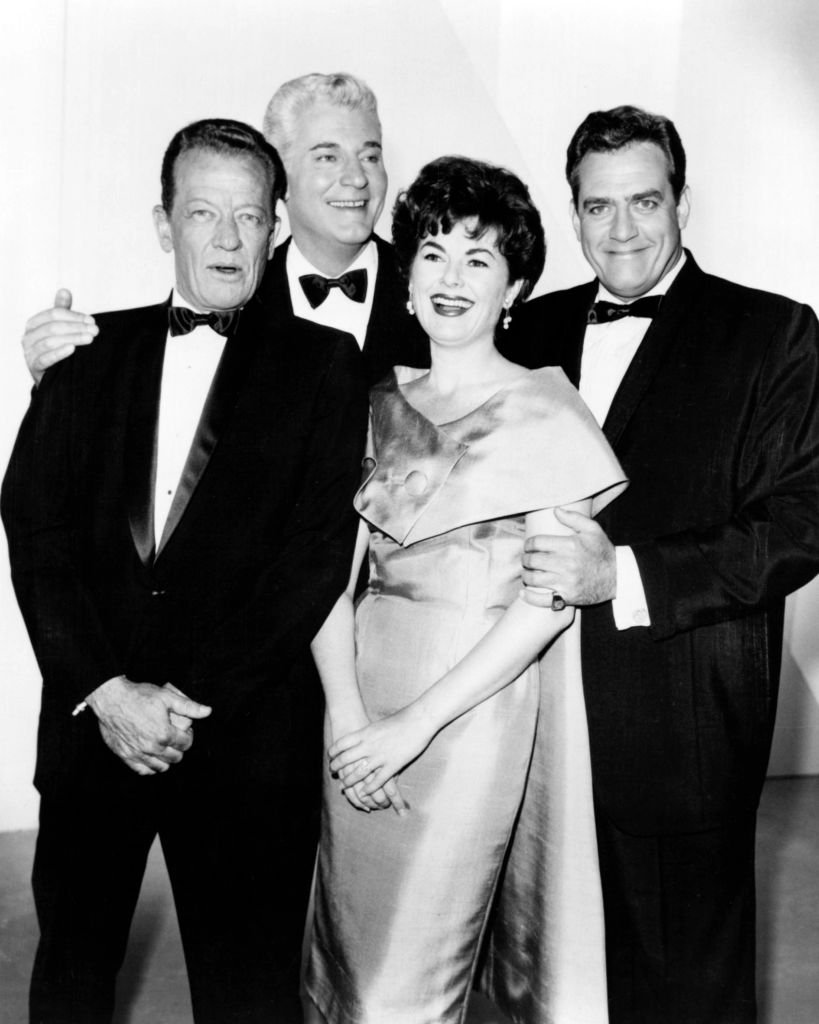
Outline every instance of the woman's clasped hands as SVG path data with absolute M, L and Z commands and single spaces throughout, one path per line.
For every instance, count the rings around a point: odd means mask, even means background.
M 420 755 L 430 742 L 436 732 L 417 710 L 409 706 L 389 716 L 343 736 L 331 745 L 328 751 L 330 772 L 341 780 L 344 794 L 353 805 L 368 810 L 391 806 L 401 816 L 410 809 L 400 790 L 396 777 L 399 772 Z

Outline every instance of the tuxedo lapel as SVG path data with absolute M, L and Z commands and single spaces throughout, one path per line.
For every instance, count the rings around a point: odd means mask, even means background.
M 686 263 L 666 295 L 658 314 L 653 320 L 627 370 L 613 399 L 602 429 L 609 443 L 615 446 L 661 366 L 667 362 L 685 335 L 688 318 L 694 308 L 697 289 L 697 277 L 702 275 L 689 253 Z
M 143 564 L 150 563 L 154 552 L 154 498 L 159 400 L 165 343 L 167 335 L 167 303 L 151 308 L 139 333 L 138 342 L 134 348 L 136 359 L 127 378 L 129 407 L 125 450 L 125 494 L 129 525 L 134 544 Z
M 365 371 L 371 384 L 378 382 L 396 365 L 407 365 L 421 368 L 428 367 L 430 359 L 428 338 L 415 317 L 407 313 L 406 304 L 408 296 L 407 285 L 399 273 L 393 246 L 374 235 L 378 253 L 378 268 L 374 285 L 373 301 L 363 348 Z
M 388 246 L 381 239 L 375 238 L 378 255 L 378 268 L 372 285 L 374 289 L 371 312 L 368 323 L 363 349 L 365 356 L 370 358 L 374 345 L 384 345 L 385 338 L 391 337 L 390 325 L 395 326 L 394 321 L 400 315 L 401 307 L 397 294 L 397 284 L 394 266 L 394 257 Z
M 560 325 L 546 325 L 545 331 L 553 335 L 557 329 L 563 336 L 558 341 L 559 364 L 575 387 L 579 387 L 581 365 L 586 326 L 587 313 L 593 302 L 597 291 L 597 282 L 593 281 L 579 288 L 572 299 L 576 304 Z
M 228 425 L 240 395 L 242 386 L 253 362 L 256 346 L 261 343 L 265 331 L 261 322 L 260 303 L 254 298 L 242 311 L 237 329 L 227 341 L 202 410 L 200 418 L 157 548 L 156 557 L 160 556 L 179 525 L 216 448 Z
M 286 270 L 286 260 L 291 238 L 289 238 L 276 247 L 272 258 L 269 262 L 256 295 L 259 300 L 270 309 L 289 316 L 293 316 L 293 307 Z

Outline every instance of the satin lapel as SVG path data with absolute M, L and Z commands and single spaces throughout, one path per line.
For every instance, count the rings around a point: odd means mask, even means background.
M 579 388 L 581 366 L 587 314 L 597 292 L 597 282 L 593 281 L 578 291 L 576 305 L 570 310 L 563 323 L 555 325 L 550 329 L 563 332 L 564 337 L 558 341 L 560 356 L 560 365 L 573 385 Z
M 253 363 L 256 347 L 267 334 L 262 323 L 261 306 L 258 299 L 254 299 L 242 312 L 238 328 L 226 344 L 202 411 L 197 429 L 177 487 L 157 549 L 157 559 L 161 555 L 184 515 L 215 450 L 229 422 L 241 393 L 241 387 Z
M 140 331 L 135 351 L 137 360 L 130 374 L 128 400 L 129 406 L 125 453 L 125 497 L 131 534 L 141 561 L 147 565 L 152 559 L 154 551 L 154 498 L 159 398 L 167 328 L 167 303 L 150 310 Z
M 392 317 L 398 317 L 400 308 L 397 304 L 394 293 L 395 287 L 391 264 L 395 259 L 385 244 L 380 239 L 375 238 L 378 255 L 378 267 L 373 285 L 374 289 L 372 305 L 362 350 L 366 357 L 370 356 L 374 344 L 384 344 L 384 339 L 391 335 L 384 330 L 385 307 Z
M 363 348 L 365 362 L 383 367 L 379 377 L 388 372 L 395 363 L 419 358 L 427 348 L 426 338 L 416 321 L 406 310 L 406 300 L 408 296 L 405 283 L 399 274 L 393 247 L 378 237 L 374 236 L 378 253 L 378 266 L 374 288 L 373 301 Z
M 291 239 L 289 238 L 275 248 L 273 256 L 267 266 L 262 281 L 256 294 L 256 298 L 269 309 L 274 309 L 292 316 L 292 304 L 286 271 L 286 256 Z
M 602 429 L 610 444 L 615 446 L 659 369 L 671 355 L 684 334 L 686 322 L 695 306 L 698 288 L 697 279 L 703 275 L 688 253 L 687 261 L 666 295 L 659 314 L 652 322 L 623 378 L 611 405 Z

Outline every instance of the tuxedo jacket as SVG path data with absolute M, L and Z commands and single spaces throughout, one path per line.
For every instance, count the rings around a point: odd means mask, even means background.
M 415 318 L 405 310 L 409 290 L 398 272 L 393 246 L 374 235 L 378 255 L 378 264 L 371 312 L 362 352 L 366 379 L 370 386 L 381 380 L 396 365 L 429 367 L 429 342 Z M 263 302 L 275 308 L 285 309 L 292 315 L 293 309 L 286 269 L 286 254 L 292 239 L 288 239 L 276 249 L 264 276 L 258 293 Z
M 766 769 L 774 720 L 782 645 L 784 598 L 819 572 L 819 327 L 812 310 L 782 297 L 742 287 L 702 272 L 689 254 L 616 392 L 603 429 L 631 482 L 625 493 L 603 511 L 598 521 L 614 544 L 633 547 L 646 594 L 652 626 L 616 630 L 610 602 L 582 610 L 580 644 L 597 806 L 621 828 L 638 835 L 688 832 L 709 828 L 756 806 Z M 518 315 L 515 358 L 530 367 L 556 362 L 578 383 L 587 312 L 596 295 L 597 281 L 531 301 Z
M 241 312 L 238 329 L 226 345 L 157 551 L 153 539 L 153 482 L 159 394 L 167 326 L 167 303 L 97 316 L 98 339 L 46 373 L 23 422 L 3 485 L 2 510 L 8 534 L 14 584 L 44 680 L 36 783 L 42 788 L 69 771 L 75 754 L 73 730 L 72 708 L 103 681 L 123 673 L 133 681 L 172 682 L 190 696 L 213 706 L 213 716 L 196 724 L 197 741 L 184 763 L 193 765 L 207 756 L 227 758 L 251 732 L 258 747 L 247 762 L 263 774 L 275 756 L 283 767 L 321 707 L 320 694 L 297 692 L 306 677 L 292 671 L 347 582 L 356 526 L 351 500 L 358 480 L 366 427 L 366 396 L 357 346 L 352 336 L 314 325 L 251 301 Z

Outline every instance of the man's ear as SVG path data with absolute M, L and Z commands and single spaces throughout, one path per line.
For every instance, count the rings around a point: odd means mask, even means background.
M 570 216 L 572 224 L 577 240 L 581 242 L 580 218 L 573 198 L 570 202 Z
M 153 208 L 153 219 L 160 245 L 163 251 L 169 253 L 174 250 L 173 240 L 170 222 L 167 213 L 161 205 L 158 205 Z
M 681 230 L 685 228 L 690 214 L 690 191 L 687 184 L 682 191 L 676 207 L 678 227 Z
M 269 260 L 273 257 L 275 245 L 278 236 L 281 228 L 281 218 L 275 216 L 274 220 L 274 224 L 269 236 L 268 245 L 268 254 L 267 259 Z

